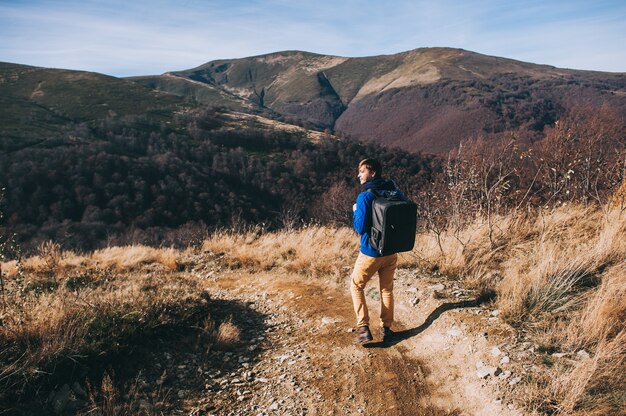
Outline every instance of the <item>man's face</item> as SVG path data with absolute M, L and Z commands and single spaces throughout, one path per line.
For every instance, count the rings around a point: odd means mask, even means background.
M 358 176 L 360 183 L 360 184 L 364 184 L 368 181 L 372 179 L 374 177 L 374 173 L 364 165 L 363 165 L 359 168 L 359 172 Z

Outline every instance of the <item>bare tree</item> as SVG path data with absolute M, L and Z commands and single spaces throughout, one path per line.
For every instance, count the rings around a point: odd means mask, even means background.
M 352 223 L 352 208 L 356 195 L 356 190 L 341 181 L 332 184 L 313 204 L 311 210 L 314 218 L 324 223 L 335 225 L 346 225 L 350 226 Z
M 554 127 L 547 129 L 545 138 L 537 146 L 539 159 L 545 167 L 540 179 L 548 191 L 547 202 L 578 201 L 586 205 L 590 203 L 592 199 L 601 202 L 613 185 L 609 176 L 612 170 L 623 159 L 625 142 L 624 137 L 625 129 L 623 119 L 605 104 L 599 108 L 588 106 L 576 107 L 555 123 Z
M 492 248 L 496 246 L 496 239 L 494 235 L 494 219 L 508 204 L 512 197 L 509 192 L 512 188 L 512 182 L 518 175 L 519 148 L 517 140 L 514 136 L 505 140 L 488 139 L 481 137 L 468 141 L 460 146 L 455 158 L 448 160 L 447 179 L 451 210 L 451 218 L 456 229 L 461 229 L 466 222 L 477 215 L 482 215 L 486 220 L 488 237 Z

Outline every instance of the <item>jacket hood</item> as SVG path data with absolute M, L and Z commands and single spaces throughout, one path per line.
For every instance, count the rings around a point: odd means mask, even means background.
M 363 185 L 365 191 L 371 190 L 378 191 L 396 191 L 397 187 L 395 183 L 391 180 L 386 180 L 383 178 L 374 178 Z

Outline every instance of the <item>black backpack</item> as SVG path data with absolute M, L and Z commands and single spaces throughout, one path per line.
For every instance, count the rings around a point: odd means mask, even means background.
M 375 195 L 372 205 L 372 223 L 369 241 L 371 246 L 378 251 L 381 256 L 412 250 L 415 243 L 417 212 L 417 208 L 416 204 L 409 200 L 400 198 L 395 192 L 388 193 L 386 192 L 379 196 L 371 190 L 367 190 Z

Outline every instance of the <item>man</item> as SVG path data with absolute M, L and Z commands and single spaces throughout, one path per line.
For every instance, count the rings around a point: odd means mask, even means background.
M 397 264 L 397 254 L 383 256 L 370 245 L 369 237 L 372 221 L 372 203 L 377 196 L 392 196 L 405 197 L 392 180 L 383 180 L 381 164 L 376 160 L 369 158 L 361 161 L 358 168 L 358 177 L 364 191 L 359 194 L 353 208 L 353 222 L 354 228 L 360 237 L 360 251 L 351 276 L 351 291 L 354 309 L 357 320 L 357 336 L 354 340 L 355 343 L 363 343 L 373 339 L 369 326 L 369 317 L 364 292 L 364 288 L 373 275 L 378 272 L 381 304 L 380 317 L 381 323 L 380 334 L 383 342 L 389 341 L 393 335 L 391 328 L 394 318 L 393 280 Z

